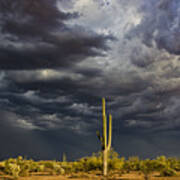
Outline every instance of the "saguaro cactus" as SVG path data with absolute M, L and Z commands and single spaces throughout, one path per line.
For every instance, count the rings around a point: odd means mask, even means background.
M 102 128 L 103 126 L 102 132 L 103 134 L 101 138 L 99 131 L 98 133 L 97 131 L 98 138 L 100 139 L 102 148 L 103 156 L 103 175 L 105 176 L 107 175 L 108 163 L 108 153 L 111 147 L 112 135 L 112 116 L 113 115 L 109 114 L 109 128 L 108 143 L 107 140 L 107 122 L 106 111 L 105 102 L 105 98 L 103 98 L 102 101 L 102 118 L 103 124 Z

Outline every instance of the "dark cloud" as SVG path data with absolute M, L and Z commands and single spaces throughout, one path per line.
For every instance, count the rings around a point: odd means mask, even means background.
M 34 34 L 38 35 L 39 32 L 38 29 L 42 32 L 43 28 L 53 29 L 57 27 L 65 26 L 63 22 L 65 20 L 78 17 L 78 13 L 66 13 L 59 10 L 56 5 L 57 5 L 57 0 L 49 1 L 51 0 L 44 0 L 36 1 L 32 0 L 28 1 L 29 0 L 21 1 L 23 0 L 8 1 L 2 0 L 0 4 L 2 23 L 4 25 L 2 28 L 3 32 L 7 32 L 19 35 L 20 36 L 27 35 L 29 34 L 30 36 L 34 35 L 33 32 L 37 32 Z
M 16 69 L 20 70 L 27 69 L 56 68 L 66 67 L 86 59 L 87 57 L 102 56 L 104 51 L 109 49 L 106 42 L 113 39 L 113 37 L 99 34 L 79 26 L 70 27 L 65 22 L 70 19 L 79 17 L 77 13 L 66 13 L 57 8 L 57 1 L 42 0 L 44 1 L 5 1 L 0 2 L 1 15 L 0 13 L 1 21 L 1 32 L 0 57 L 0 69 Z
M 154 47 L 155 46 L 160 49 L 163 49 L 169 52 L 169 53 L 179 55 L 180 53 L 180 46 L 179 42 L 180 33 L 179 28 L 180 30 L 180 22 L 179 24 L 180 15 L 179 11 L 180 3 L 178 0 L 164 0 L 158 1 L 150 0 L 152 1 L 144 2 L 144 3 L 140 10 L 143 14 L 143 18 L 137 28 L 133 29 L 133 33 L 132 36 L 136 36 L 137 35 L 141 38 L 143 43 L 150 47 Z
M 19 147 L 24 146 L 19 153 L 37 158 L 59 158 L 60 153 L 66 152 L 70 159 L 79 157 L 100 149 L 95 133 L 97 129 L 101 129 L 101 98 L 106 96 L 108 112 L 113 113 L 113 147 L 123 155 L 139 155 L 143 157 L 150 157 L 164 153 L 168 155 L 179 155 L 175 147 L 179 147 L 178 139 L 180 123 L 179 119 L 180 97 L 180 85 L 179 77 L 180 73 L 178 36 L 179 30 L 179 2 L 175 0 L 171 1 L 163 0 L 158 2 L 154 0 L 147 1 L 139 0 L 132 0 L 119 2 L 115 1 L 102 6 L 95 1 L 52 1 L 45 0 L 43 1 L 1 1 L 0 6 L 1 27 L 0 32 L 0 76 L 0 115 L 2 119 L 0 123 L 0 132 L 2 141 L 5 145 L 0 152 L 0 158 L 17 155 L 20 149 L 12 145 L 14 141 Z M 115 14 L 120 11 L 125 7 L 128 15 L 124 16 L 124 9 L 119 15 Z M 85 14 L 95 8 L 99 9 L 92 14 Z M 33 145 L 37 150 L 28 151 Z M 171 148 L 166 148 L 165 139 Z M 111 30 L 117 37 L 110 35 Z M 118 6 L 118 12 L 114 6 Z M 98 16 L 93 21 L 94 16 Z M 101 24 L 101 20 L 106 22 Z

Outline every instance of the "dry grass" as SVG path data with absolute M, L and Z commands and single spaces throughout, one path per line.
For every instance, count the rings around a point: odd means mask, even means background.
M 111 172 L 108 177 L 104 178 L 105 177 L 101 176 L 100 172 L 96 171 L 94 171 L 90 173 L 83 173 L 85 172 L 78 173 L 74 173 L 67 175 L 61 176 L 63 175 L 57 176 L 50 176 L 46 174 L 33 174 L 32 176 L 28 177 L 21 177 L 17 179 L 19 180 L 144 180 L 144 176 L 142 173 L 138 172 L 133 172 L 121 175 L 118 171 Z M 155 173 L 150 176 L 149 180 L 180 180 L 180 176 L 176 177 L 158 177 L 158 175 L 159 174 Z M 13 178 L 9 176 L 2 176 L 1 174 L 0 179 L 1 180 L 13 180 Z

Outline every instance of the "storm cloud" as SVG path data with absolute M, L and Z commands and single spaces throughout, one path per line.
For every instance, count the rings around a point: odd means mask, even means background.
M 16 0 L 12 2 L 7 0 L 0 3 L 0 94 L 1 138 L 5 144 L 0 155 L 1 159 L 13 154 L 10 147 L 11 141 L 10 136 L 14 137 L 13 141 L 23 146 L 35 146 L 39 143 L 38 152 L 48 149 L 38 158 L 60 158 L 58 153 L 67 152 L 70 158 L 78 158 L 99 149 L 98 142 L 95 134 L 96 130 L 101 128 L 101 98 L 106 97 L 108 110 L 113 116 L 113 147 L 124 156 L 139 155 L 143 157 L 151 157 L 162 154 L 178 156 L 177 150 L 180 145 L 178 141 L 180 123 L 179 114 L 180 102 L 180 48 L 178 39 L 180 34 L 180 4 L 178 0 L 147 1 L 143 0 L 101 1 L 81 0 L 73 1 L 51 1 L 47 0 L 35 1 Z M 22 154 L 37 158 L 37 149 L 28 152 L 28 148 L 23 148 Z M 14 148 L 14 156 L 21 153 L 19 148 Z M 18 137 L 23 133 L 27 134 L 20 141 Z M 167 139 L 170 148 L 165 148 Z M 135 147 L 134 154 L 131 150 L 131 146 Z M 81 143 L 84 147 L 79 147 Z
M 78 12 L 70 13 L 61 11 L 57 6 L 57 1 L 42 0 L 42 1 L 18 1 L 3 1 L 0 3 L 1 15 L 0 13 L 1 21 L 1 31 L 0 58 L 1 60 L 0 69 L 15 69 L 19 70 L 26 69 L 58 68 L 69 66 L 78 62 L 84 60 L 88 57 L 92 57 L 100 55 L 103 56 L 103 52 L 109 49 L 105 42 L 108 40 L 112 40 L 113 36 L 106 36 L 102 34 L 98 34 L 90 30 L 77 25 L 71 26 L 66 24 L 67 21 L 73 18 L 78 18 Z

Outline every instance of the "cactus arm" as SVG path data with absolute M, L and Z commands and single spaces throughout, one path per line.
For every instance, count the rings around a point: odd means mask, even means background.
M 96 131 L 96 134 L 101 143 L 102 149 L 104 148 L 104 144 L 102 143 L 104 143 L 103 138 L 103 136 L 102 138 L 99 131 Z
M 103 144 L 104 148 L 103 146 L 104 150 L 107 146 L 107 122 L 105 108 L 105 98 L 103 98 L 102 101 L 102 111 L 103 125 Z
M 108 143 L 108 148 L 107 146 L 108 150 L 110 150 L 112 141 L 112 116 L 110 113 L 109 118 L 109 130 Z
M 99 140 L 101 140 L 100 132 L 98 131 L 96 131 L 96 134 Z

